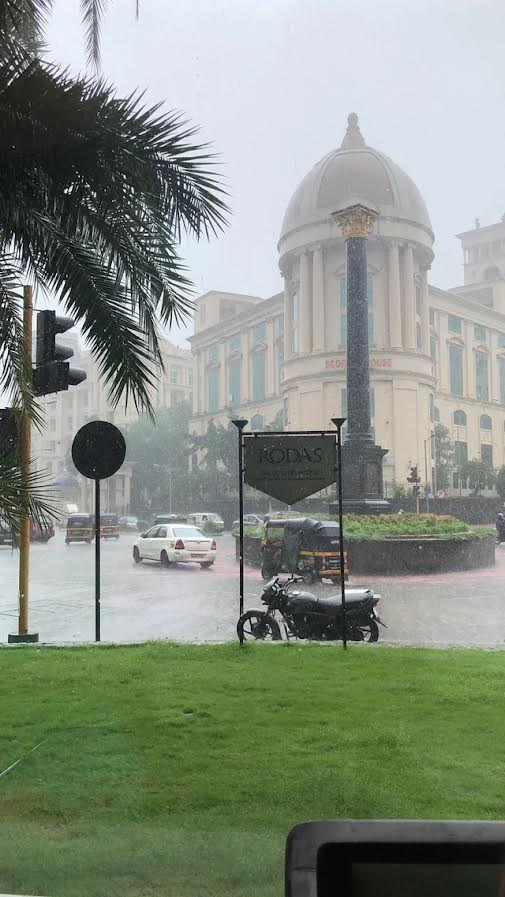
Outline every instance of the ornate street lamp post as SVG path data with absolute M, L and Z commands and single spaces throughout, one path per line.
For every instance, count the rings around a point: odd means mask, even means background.
M 342 448 L 344 508 L 349 513 L 387 513 L 391 508 L 383 496 L 382 458 L 388 451 L 374 444 L 371 433 L 368 322 L 368 305 L 367 238 L 378 217 L 377 209 L 357 201 L 336 212 L 333 217 L 342 230 L 346 242 L 347 274 L 347 409 L 348 429 L 347 436 Z

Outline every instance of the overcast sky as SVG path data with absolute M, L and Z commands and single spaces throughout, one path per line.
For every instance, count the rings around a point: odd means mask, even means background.
M 435 257 L 430 279 L 436 286 L 449 287 L 462 281 L 461 255 L 453 234 L 472 227 L 477 216 L 483 225 L 495 222 L 505 211 L 505 3 L 501 0 L 252 0 L 141 0 L 139 21 L 134 16 L 135 0 L 113 0 L 105 18 L 102 39 L 102 73 L 123 92 L 145 87 L 150 101 L 165 100 L 167 107 L 182 110 L 220 154 L 233 212 L 227 233 L 210 242 L 183 246 L 197 292 L 215 288 L 267 296 L 281 289 L 276 246 L 284 209 L 301 178 L 324 154 L 341 143 L 348 111 L 357 111 L 365 141 L 388 155 L 414 179 L 426 201 L 435 234 Z M 52 55 L 76 72 L 84 71 L 84 37 L 79 15 L 79 0 L 57 0 L 49 35 Z

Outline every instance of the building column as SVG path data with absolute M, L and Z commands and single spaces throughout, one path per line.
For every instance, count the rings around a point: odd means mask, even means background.
M 401 306 L 400 283 L 399 248 L 396 243 L 392 243 L 388 249 L 388 296 L 389 318 L 389 338 L 391 348 L 402 348 L 402 321 Z
M 430 355 L 430 335 L 429 312 L 428 278 L 428 269 L 423 269 L 421 283 L 421 320 L 422 342 L 422 350 L 425 355 Z
M 320 352 L 324 351 L 325 345 L 325 307 L 324 284 L 324 268 L 323 251 L 322 247 L 317 247 L 313 253 L 313 270 L 312 293 L 312 323 L 313 351 Z
M 226 408 L 228 404 L 226 359 L 226 342 L 221 342 L 219 354 L 220 361 L 219 394 L 219 408 Z
M 416 349 L 415 316 L 414 268 L 413 248 L 409 245 L 406 245 L 403 251 L 403 294 L 402 298 L 403 320 L 403 344 L 406 349 Z
M 292 337 L 292 322 L 291 293 L 292 285 L 290 276 L 286 273 L 283 275 L 284 279 L 284 355 L 285 361 L 291 357 Z
M 269 397 L 275 395 L 275 357 L 274 330 L 275 322 L 272 320 L 267 322 L 267 337 L 266 360 L 266 396 Z
M 300 288 L 299 292 L 300 312 L 299 345 L 301 354 L 309 354 L 312 350 L 312 311 L 311 304 L 312 294 L 310 278 L 309 256 L 309 252 L 302 252 L 300 259 Z
M 464 325 L 465 357 L 466 379 L 466 384 L 465 396 L 471 398 L 475 398 L 476 394 L 475 377 L 475 368 L 473 348 L 473 324 L 467 321 Z

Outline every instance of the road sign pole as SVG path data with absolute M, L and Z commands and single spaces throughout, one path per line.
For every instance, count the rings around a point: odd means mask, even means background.
M 243 502 L 244 470 L 243 472 L 243 439 L 242 432 L 248 421 L 244 419 L 238 419 L 231 422 L 237 427 L 238 435 L 238 454 L 239 476 L 239 577 L 239 617 L 243 616 L 244 608 L 244 538 L 243 515 L 244 511 Z M 240 645 L 243 646 L 243 634 L 241 630 L 240 639 Z
M 101 633 L 100 632 L 100 480 L 95 478 L 95 641 L 100 642 Z
M 341 587 L 341 597 L 343 634 L 342 638 L 344 651 L 347 647 L 346 618 L 345 572 L 344 553 L 343 518 L 342 456 L 341 445 L 341 430 L 346 418 L 332 418 L 332 422 L 337 426 L 337 466 L 338 500 L 339 534 L 340 565 Z

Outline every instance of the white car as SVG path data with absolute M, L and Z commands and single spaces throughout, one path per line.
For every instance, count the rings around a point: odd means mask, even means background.
M 133 559 L 137 564 L 144 560 L 159 561 L 165 568 L 175 563 L 200 563 L 201 568 L 209 568 L 214 564 L 216 556 L 216 541 L 211 537 L 207 536 L 195 526 L 174 523 L 157 525 L 139 536 L 133 547 Z

